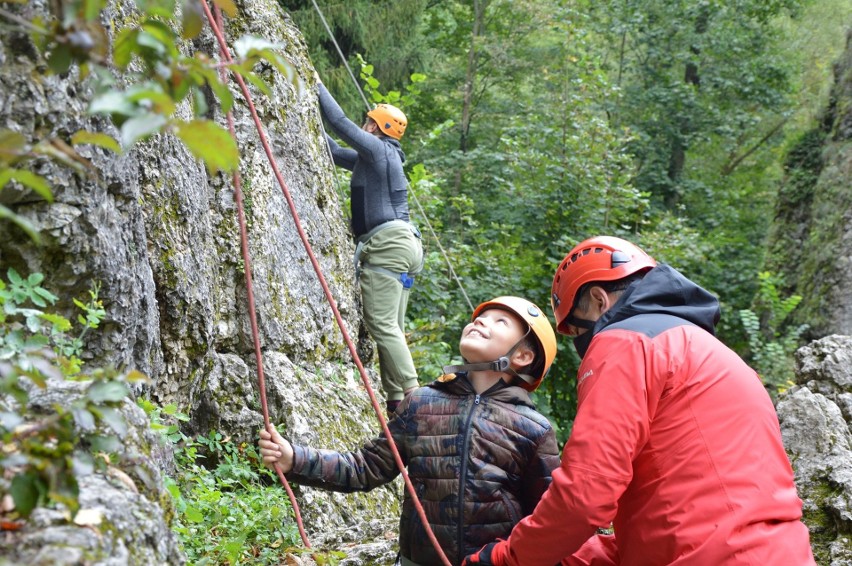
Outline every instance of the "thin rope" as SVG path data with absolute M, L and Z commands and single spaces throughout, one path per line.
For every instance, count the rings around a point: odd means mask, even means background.
M 411 497 L 416 510 L 428 537 L 445 565 L 452 566 L 440 546 L 430 526 L 413 484 L 410 479 L 371 385 L 369 378 L 341 315 L 302 225 L 289 189 L 277 165 L 268 140 L 245 82 L 239 73 L 232 73 L 240 88 L 258 132 L 260 140 L 277 181 L 288 204 L 295 226 L 341 332 L 367 392 L 400 472 Z M 219 44 L 222 57 L 225 63 L 230 65 L 233 61 L 222 31 L 217 24 L 206 2 L 201 2 L 209 23 Z M 268 410 L 265 406 L 265 394 L 261 394 L 261 400 L 264 405 L 264 415 L 268 420 Z M 283 477 L 279 469 L 279 478 Z M 249 269 L 248 261 L 245 267 Z
M 408 185 L 409 190 L 421 215 L 447 264 L 450 274 L 457 283 L 462 294 L 468 305 L 471 312 L 475 309 L 461 281 L 457 275 L 450 260 L 430 222 L 413 188 L 409 183 Z M 311 0 L 340 58 L 362 99 L 368 112 L 372 109 L 363 90 L 354 75 L 351 69 L 321 11 L 315 0 Z
M 241 249 L 243 260 L 248 304 L 248 308 L 258 375 L 258 381 L 263 418 L 265 428 L 271 435 L 272 431 L 268 409 L 263 361 L 256 312 L 256 307 L 253 286 L 251 263 L 241 184 L 241 178 L 238 167 L 232 175 L 234 195 L 237 206 L 238 218 L 241 240 Z M 294 493 L 277 462 L 273 466 L 279 480 L 284 487 L 291 502 L 301 539 L 306 548 L 310 549 L 311 545 L 304 527 L 299 506 Z M 237 142 L 233 114 L 230 109 L 227 114 L 227 123 L 231 137 Z M 220 7 L 215 5 L 215 20 L 220 29 L 224 28 Z M 227 83 L 227 73 L 224 67 L 219 67 L 219 74 L 222 81 Z M 211 17 L 206 2 L 201 2 L 208 11 L 207 17 Z M 220 48 L 220 53 L 224 60 L 227 54 Z
M 357 81 L 351 69 L 346 61 L 345 57 L 337 42 L 334 40 L 334 36 L 322 12 L 316 2 L 316 0 L 312 0 L 314 6 L 320 18 L 320 19 L 328 34 L 332 39 L 335 47 L 340 57 L 344 62 L 347 70 L 352 80 L 357 84 Z M 371 110 L 370 105 L 363 91 L 359 87 L 359 92 L 366 107 L 367 111 Z

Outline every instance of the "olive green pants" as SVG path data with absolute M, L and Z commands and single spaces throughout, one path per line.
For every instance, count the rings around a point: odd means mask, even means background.
M 394 224 L 377 232 L 364 243 L 360 258 L 362 266 L 359 279 L 361 288 L 365 321 L 368 331 L 376 343 L 378 352 L 382 387 L 388 400 L 402 400 L 404 391 L 418 386 L 417 375 L 405 336 L 405 317 L 410 289 L 405 289 L 401 281 L 388 273 L 371 270 L 370 265 L 398 274 L 419 272 L 423 263 L 423 251 L 421 241 L 410 225 Z

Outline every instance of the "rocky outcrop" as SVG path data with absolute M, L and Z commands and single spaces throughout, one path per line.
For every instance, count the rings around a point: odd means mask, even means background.
M 130 564 L 161 564 L 180 565 L 185 563 L 177 537 L 168 527 L 174 512 L 172 500 L 163 483 L 162 470 L 170 467 L 171 456 L 152 429 L 145 413 L 131 401 L 125 401 L 120 410 L 127 428 L 115 458 L 121 465 L 108 465 L 96 472 L 78 475 L 80 510 L 72 522 L 66 510 L 38 508 L 28 519 L 23 529 L 16 531 L 0 531 L 0 565 L 63 566 L 94 564 L 105 566 L 124 566 Z M 29 394 L 29 413 L 36 415 L 50 415 L 55 405 L 68 406 L 86 392 L 86 382 L 56 380 L 45 390 L 33 387 Z M 7 478 L 0 477 L 0 492 L 9 487 Z
M 38 246 L 12 224 L 0 222 L 0 269 L 45 273 L 44 286 L 63 299 L 66 313 L 73 313 L 71 301 L 98 285 L 107 315 L 99 330 L 86 335 L 87 363 L 139 369 L 151 379 L 142 394 L 162 404 L 173 403 L 192 418 L 185 433 L 221 430 L 239 441 L 254 442 L 262 422 L 235 204 L 229 176 L 209 174 L 173 136 L 163 133 L 120 156 L 94 146 L 80 146 L 79 153 L 93 164 L 93 171 L 81 173 L 46 159 L 35 159 L 28 167 L 49 181 L 56 199 L 52 204 L 14 186 L 2 192 L 1 201 L 39 228 L 43 242 Z M 332 448 L 353 448 L 378 431 L 375 417 L 263 151 L 245 104 L 234 88 L 236 121 L 258 319 L 272 419 L 293 439 Z M 333 169 L 325 148 L 315 94 L 314 71 L 299 33 L 274 0 L 257 0 L 227 25 L 231 40 L 246 33 L 282 43 L 297 78 L 294 82 L 269 70 L 261 72 L 274 93 L 269 98 L 255 91 L 255 102 L 303 224 L 349 330 L 369 368 L 373 353 L 360 317 L 360 299 L 351 264 L 352 242 L 334 188 Z M 12 545 L 39 550 L 47 563 L 70 545 L 82 549 L 76 564 L 179 563 L 166 509 L 157 510 L 159 496 L 143 499 L 126 486 L 113 486 L 108 477 L 93 476 L 81 487 L 84 504 L 103 509 L 110 530 L 64 524 L 49 512 L 38 512 Z M 92 84 L 75 69 L 62 76 L 48 74 L 25 30 L 3 25 L 0 29 L 0 116 L 4 127 L 23 134 L 31 143 L 54 137 L 69 143 L 71 135 L 81 129 L 117 134 L 110 122 L 86 114 Z M 297 488 L 309 536 L 320 537 L 348 526 L 349 540 L 377 530 L 357 526 L 364 517 L 398 517 L 398 485 L 367 494 L 343 495 Z M 132 21 L 133 13 L 125 4 L 111 3 L 102 19 L 111 33 L 116 22 Z M 28 22 L 47 9 L 41 1 L 6 7 Z M 205 31 L 189 48 L 212 54 L 218 52 L 211 33 Z M 40 563 L 36 554 L 19 554 L 14 563 Z M 212 108 L 216 121 L 225 123 L 219 108 Z M 133 561 L 132 552 L 148 553 Z M 177 112 L 189 115 L 187 106 Z
M 826 566 L 847 566 L 852 564 L 852 433 L 849 428 L 852 421 L 852 336 L 832 335 L 811 343 L 797 352 L 798 385 L 785 394 L 777 405 L 783 440 L 794 469 L 796 482 L 803 505 L 804 520 L 810 529 L 812 546 L 818 564 Z

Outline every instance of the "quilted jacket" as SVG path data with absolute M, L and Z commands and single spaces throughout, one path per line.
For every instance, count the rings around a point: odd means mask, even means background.
M 558 450 L 553 429 L 545 417 L 536 411 L 526 391 L 501 381 L 487 391 L 477 395 L 464 374 L 445 376 L 429 385 L 417 389 L 402 402 L 388 426 L 435 535 L 448 559 L 458 565 L 464 557 L 499 537 L 506 538 L 514 525 L 533 510 L 550 483 L 552 470 L 559 464 Z M 399 473 L 386 438 L 383 434 L 356 451 L 343 453 L 294 445 L 294 468 L 286 477 L 300 484 L 344 492 L 367 491 L 392 481 Z M 399 540 L 401 555 L 422 566 L 442 564 L 429 539 L 406 489 L 400 521 Z

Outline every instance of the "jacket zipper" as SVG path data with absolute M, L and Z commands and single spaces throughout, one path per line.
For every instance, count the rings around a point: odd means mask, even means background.
M 481 394 L 476 394 L 465 423 L 465 434 L 461 452 L 461 464 L 459 484 L 458 511 L 458 523 L 457 542 L 458 558 L 457 562 L 461 563 L 464 557 L 463 535 L 464 531 L 464 490 L 466 478 L 469 447 L 471 432 L 470 424 L 477 406 L 481 403 Z

